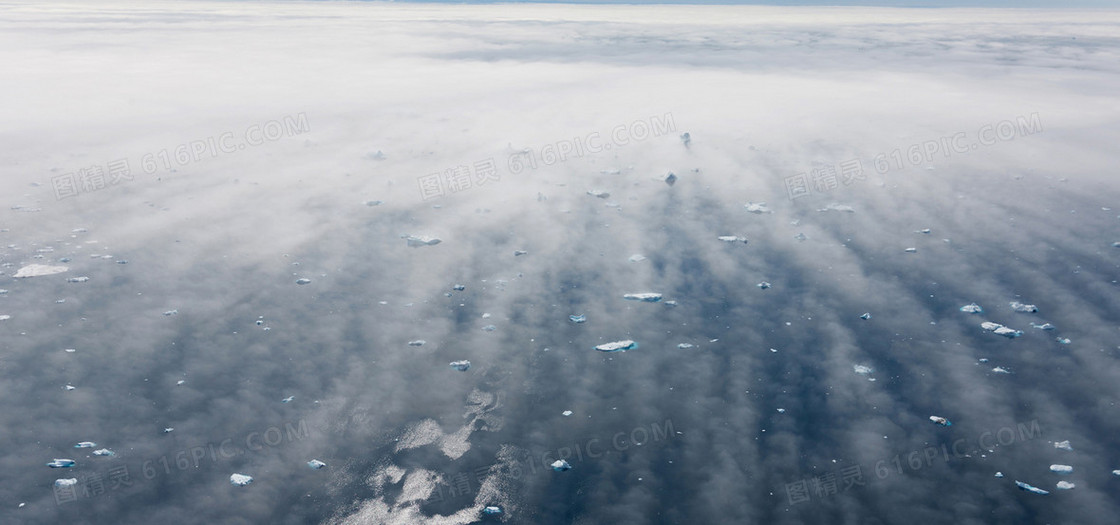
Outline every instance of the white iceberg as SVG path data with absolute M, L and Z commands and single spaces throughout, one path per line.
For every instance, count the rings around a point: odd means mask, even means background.
M 76 462 L 71 459 L 64 459 L 56 458 L 46 464 L 49 468 L 70 468 L 75 466 Z
M 304 278 L 300 278 L 295 281 L 297 285 L 303 285 L 310 284 L 312 281 L 310 279 Z
M 1052 472 L 1060 474 L 1068 474 L 1073 471 L 1073 467 L 1068 465 L 1056 464 L 1052 464 L 1049 468 Z
M 307 462 L 308 467 L 316 470 L 321 469 L 327 466 L 327 464 L 317 459 L 313 459 Z
M 917 252 L 917 248 L 915 247 L 909 247 L 903 250 L 906 253 L 915 253 Z
M 614 352 L 630 350 L 638 348 L 638 343 L 632 340 L 624 340 L 620 341 L 602 344 L 594 347 L 597 350 L 603 352 Z
M 646 258 L 646 257 L 640 254 L 632 254 L 628 259 L 629 262 L 639 262 L 647 259 Z
M 748 243 L 748 239 L 742 237 L 730 235 L 721 236 L 717 237 L 720 241 L 731 243 L 741 242 L 745 244 Z
M 562 412 L 562 415 L 566 417 L 569 416 L 570 416 L 574 413 L 570 410 L 566 410 Z
M 421 339 L 410 341 L 408 343 L 409 346 L 419 347 L 422 346 L 426 344 L 426 341 Z
M 294 400 L 294 396 L 289 396 L 281 400 L 282 403 L 289 403 L 293 401 Z
M 1021 336 L 1023 332 L 1009 328 L 1000 324 L 991 322 L 984 322 L 980 325 L 983 329 L 1008 338 L 1015 338 Z
M 63 478 L 59 479 L 56 479 L 54 483 L 55 487 L 67 487 L 76 485 L 78 481 L 76 478 Z
M 692 348 L 695 346 L 693 344 L 689 343 L 681 343 L 677 345 L 678 350 L 679 349 L 687 349 Z
M 950 421 L 943 417 L 935 416 L 929 416 L 929 420 L 936 424 L 943 426 L 951 426 L 952 424 Z
M 450 367 L 456 370 L 461 371 L 465 371 L 470 368 L 471 364 L 469 360 L 462 360 L 458 361 L 454 361 L 448 364 Z
M 1065 440 L 1066 441 L 1055 442 L 1053 446 L 1057 449 L 1072 451 L 1073 449 L 1069 441 Z
M 230 476 L 230 483 L 235 486 L 245 486 L 253 482 L 253 478 L 247 475 L 235 473 Z
M 114 451 L 104 448 L 93 451 L 95 452 L 92 453 L 96 456 L 110 457 L 115 455 Z
M 1056 488 L 1062 490 L 1069 490 L 1075 488 L 1076 484 L 1066 481 L 1060 481 L 1056 484 Z
M 857 365 L 853 365 L 854 372 L 861 375 L 867 375 L 872 374 L 873 370 L 870 366 L 855 364 Z
M 771 283 L 764 281 L 757 284 L 757 286 L 761 289 L 767 289 L 771 287 Z
M 441 239 L 424 235 L 420 236 L 412 235 L 402 236 L 406 241 L 408 247 L 416 247 L 436 245 L 442 242 Z
M 983 310 L 980 306 L 975 303 L 971 303 L 971 304 L 960 307 L 959 311 L 966 313 L 974 314 L 978 314 L 983 312 Z
M 627 300 L 647 302 L 659 302 L 662 298 L 662 294 L 650 292 L 644 293 L 634 293 L 624 294 L 623 298 Z
M 1016 480 L 1015 482 L 1018 487 L 1023 490 L 1037 494 L 1045 495 L 1049 494 L 1049 492 L 1020 481 Z
M 482 511 L 483 514 L 490 515 L 502 515 L 502 509 L 497 506 L 486 506 Z
M 994 477 L 999 478 L 1001 478 L 1005 476 L 1000 472 L 997 471 Z
M 84 441 L 85 442 L 80 442 L 75 445 L 74 448 L 94 448 L 98 445 L 94 442 Z
M 32 264 L 23 267 L 18 270 L 14 277 L 19 278 L 25 278 L 52 275 L 68 271 L 70 269 L 65 266 L 56 266 L 37 264 Z
M 599 190 L 587 190 L 587 194 L 598 198 L 605 199 L 610 197 L 610 193 L 605 191 Z
M 773 213 L 767 206 L 765 202 L 753 203 L 755 202 L 749 202 L 744 206 L 748 212 L 756 214 L 769 213 Z
M 993 374 L 994 373 L 1007 374 L 1010 374 L 1010 371 L 1002 367 L 996 367 L 992 369 Z
M 1030 323 L 1032 327 L 1038 329 L 1048 331 L 1054 330 L 1056 327 L 1049 323 L 1039 324 L 1033 323 Z
M 1055 340 L 1061 344 L 1063 344 L 1067 345 L 1071 343 L 1071 340 L 1068 338 L 1065 338 L 1059 337 Z
M 72 283 L 81 283 L 89 281 L 90 278 L 87 276 L 79 276 L 77 277 L 72 277 L 67 279 L 67 282 Z
M 566 471 L 571 469 L 571 465 L 566 461 L 562 459 L 558 459 L 550 465 L 553 470 L 557 472 L 561 472 Z
M 165 316 L 170 316 L 177 315 L 178 313 L 177 309 L 172 309 L 174 310 L 170 310 L 163 312 L 164 317 Z
M 860 315 L 860 317 L 861 319 L 866 320 L 870 320 L 872 317 L 872 315 L 868 312 L 866 312 Z
M 1009 303 L 1011 309 L 1017 312 L 1028 313 L 1036 313 L 1038 310 L 1036 306 L 1029 304 L 1025 304 L 1017 301 L 1013 301 Z
M 854 213 L 855 209 L 848 205 L 844 205 L 836 203 L 831 203 L 825 207 L 817 210 L 820 212 L 825 212 L 834 211 L 839 212 Z

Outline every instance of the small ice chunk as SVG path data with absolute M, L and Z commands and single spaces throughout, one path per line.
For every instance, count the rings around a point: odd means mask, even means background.
M 461 291 L 465 290 L 465 285 L 461 284 L 457 284 L 453 286 L 453 290 L 457 291 Z
M 186 381 L 184 380 L 178 380 L 176 383 L 177 386 L 180 386 L 186 383 Z
M 66 281 L 70 283 L 81 283 L 89 281 L 89 277 L 87 276 L 80 276 L 76 277 L 73 277 L 69 278 L 68 277 Z
M 465 371 L 470 368 L 471 364 L 469 360 L 462 360 L 458 361 L 454 361 L 448 364 L 450 367 L 456 370 L 461 371 Z
M 854 213 L 855 209 L 848 205 L 844 205 L 836 203 L 832 203 L 823 208 L 817 210 L 820 212 L 825 212 L 834 211 L 839 212 Z
M 1010 374 L 1010 371 L 1002 367 L 996 367 L 992 369 L 993 374 L 994 373 L 1007 374 Z
M 1060 481 L 1056 484 L 1056 488 L 1062 490 L 1069 490 L 1075 488 L 1076 485 L 1074 483 L 1066 481 Z
M 253 478 L 250 476 L 238 473 L 235 473 L 230 476 L 230 483 L 235 486 L 245 486 L 253 482 Z
M 408 247 L 416 247 L 436 245 L 442 242 L 441 239 L 424 235 L 420 236 L 412 235 L 401 236 L 406 240 Z
M 807 236 L 803 233 L 799 232 L 798 234 L 794 236 L 794 240 L 795 239 L 799 241 L 803 241 L 807 240 Z
M 566 417 L 569 416 L 570 416 L 574 413 L 570 410 L 566 410 L 562 412 L 562 415 Z
M 55 487 L 66 487 L 75 486 L 78 480 L 75 478 L 64 478 L 60 479 L 56 479 L 54 483 Z
M 481 328 L 481 330 L 489 332 L 495 331 L 497 326 L 493 325 L 486 325 Z
M 162 433 L 167 434 L 168 434 L 174 431 L 174 427 L 165 427 L 164 429 L 163 427 Z
M 624 294 L 623 298 L 627 300 L 647 302 L 658 302 L 663 298 L 661 293 L 646 292 L 644 293 L 634 293 Z
M 995 475 L 996 478 L 1000 478 L 1004 477 L 1003 473 L 1001 472 L 996 472 Z
M 680 138 L 682 142 L 686 148 L 690 146 L 691 138 L 690 133 L 686 132 L 682 134 L 681 133 Z
M 425 340 L 421 340 L 417 340 L 409 341 L 407 345 L 417 347 L 423 346 L 427 342 Z
M 667 176 L 665 177 L 664 181 L 667 185 L 672 186 L 674 185 L 678 178 L 674 173 L 670 172 L 669 172 Z
M 1049 492 L 1044 490 L 1022 482 L 1016 480 L 1015 482 L 1018 487 L 1022 490 L 1038 494 L 1045 495 L 1049 494 Z
M 502 509 L 497 506 L 486 506 L 482 511 L 483 514 L 490 515 L 502 515 Z
M 869 312 L 866 312 L 861 315 L 860 316 L 861 319 L 866 320 L 870 320 L 872 316 L 871 315 Z
M 909 247 L 905 249 L 904 252 L 909 253 L 915 253 L 917 252 L 917 248 L 915 247 Z
M 304 285 L 309 284 L 313 281 L 307 278 L 300 278 L 295 281 L 297 285 Z
M 923 229 L 915 231 L 915 233 L 927 234 L 931 234 L 931 229 L 927 228 L 924 229 Z
M 1032 327 L 1038 329 L 1048 331 L 1054 330 L 1056 327 L 1049 323 L 1039 324 L 1033 323 L 1030 323 Z
M 943 417 L 937 416 L 929 416 L 929 420 L 936 424 L 943 426 L 951 426 L 952 424 L 950 421 Z
M 687 349 L 692 348 L 695 346 L 693 344 L 689 343 L 681 343 L 677 345 L 678 350 L 679 349 Z
M 1120 476 L 1120 469 L 1119 469 L 1111 471 L 1113 472 L 1111 473 L 1116 476 Z
M 76 387 L 68 384 L 63 387 L 63 388 L 68 391 L 76 390 L 75 389 Z
M 723 236 L 717 236 L 718 240 L 725 242 L 732 243 L 740 242 L 745 244 L 748 243 L 748 239 L 738 236 L 728 235 Z
M 1071 343 L 1071 340 L 1068 338 L 1057 337 L 1056 340 L 1058 343 L 1067 345 Z
M 76 462 L 71 459 L 60 458 L 56 458 L 49 462 L 45 464 L 51 468 L 70 468 L 75 466 Z
M 515 250 L 513 253 L 514 257 L 519 256 L 526 255 L 528 252 L 524 250 Z
M 597 350 L 603 352 L 614 352 L 630 350 L 638 348 L 638 343 L 632 340 L 624 340 L 620 341 L 602 344 L 594 347 Z
M 960 311 L 965 313 L 976 314 L 982 313 L 983 311 L 981 307 L 975 303 L 971 303 L 971 304 L 960 307 Z
M 1036 313 L 1038 310 L 1036 306 L 1029 304 L 1025 304 L 1017 301 L 1013 301 L 1009 303 L 1011 309 L 1017 312 L 1026 313 Z
M 632 254 L 628 259 L 629 262 L 639 262 L 647 259 L 646 258 L 646 257 L 640 254 Z
M 749 202 L 744 206 L 748 212 L 756 214 L 772 213 L 765 202 L 753 203 L 755 202 Z
M 1008 338 L 1015 338 L 1021 336 L 1023 332 L 1009 328 L 1000 324 L 991 322 L 984 322 L 980 325 L 983 329 Z
M 68 271 L 70 269 L 65 266 L 56 266 L 37 264 L 33 264 L 21 267 L 13 277 L 20 278 L 25 278 L 52 275 Z
M 109 449 L 105 448 L 94 450 L 93 454 L 96 456 L 110 457 L 115 455 L 115 453 Z
M 610 193 L 605 191 L 599 190 L 587 190 L 587 194 L 598 198 L 605 199 L 610 197 Z
M 75 445 L 74 448 L 94 448 L 98 445 L 94 442 L 84 441 L 85 442 L 80 442 Z
M 665 306 L 674 307 L 678 305 L 678 302 L 675 300 L 668 300 L 670 301 L 666 301 L 663 303 Z
M 1048 468 L 1053 472 L 1059 474 L 1069 474 L 1073 471 L 1073 467 L 1068 465 L 1057 464 L 1053 464 Z
M 172 316 L 178 314 L 177 308 L 176 309 L 170 310 L 163 312 L 164 317 L 165 316 Z
M 987 358 L 980 358 L 977 360 L 981 363 L 985 363 L 989 362 L 989 359 Z
M 785 413 L 786 410 L 783 408 L 778 408 L 775 410 L 779 413 Z
M 855 373 L 862 375 L 868 375 L 873 372 L 873 368 L 865 365 L 856 364 L 853 367 Z
M 317 470 L 321 469 L 327 466 L 327 464 L 317 459 L 313 459 L 307 462 L 308 467 L 312 469 Z
M 1064 440 L 1066 441 L 1055 442 L 1054 445 L 1055 448 L 1070 451 L 1074 450 L 1073 449 L 1068 440 Z
M 771 287 L 771 283 L 764 281 L 757 284 L 757 286 L 761 289 L 767 289 Z
M 579 324 L 586 322 L 586 315 L 580 314 L 570 315 L 569 317 L 570 321 L 574 323 Z
M 282 403 L 289 403 L 293 401 L 294 400 L 294 396 L 289 396 L 281 400 Z
M 380 200 L 368 200 L 364 202 L 365 205 L 371 207 L 378 206 L 384 203 Z
M 561 472 L 569 470 L 573 467 L 569 464 L 566 460 L 560 459 L 554 462 L 550 465 L 553 470 L 557 472 Z

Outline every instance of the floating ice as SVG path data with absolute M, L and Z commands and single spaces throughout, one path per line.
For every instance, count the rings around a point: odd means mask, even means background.
M 1066 441 L 1055 442 L 1054 445 L 1055 448 L 1070 451 L 1074 450 L 1073 449 L 1068 440 L 1064 440 Z
M 67 279 L 66 281 L 70 283 L 81 283 L 89 281 L 89 277 L 87 276 L 79 276 L 77 277 L 72 277 Z
M 1038 310 L 1035 305 L 1025 304 L 1017 301 L 1013 301 L 1009 303 L 1011 309 L 1017 312 L 1028 313 L 1036 313 Z
M 56 479 L 54 483 L 55 487 L 67 487 L 76 485 L 78 480 L 75 478 L 64 478 L 60 479 Z
M 935 416 L 930 416 L 929 419 L 932 422 L 942 426 L 951 426 L 952 424 L 950 421 L 943 417 Z
M 686 148 L 690 145 L 691 139 L 690 133 L 686 132 L 682 134 L 681 133 L 680 137 L 682 141 Z
M 587 194 L 598 198 L 605 199 L 610 197 L 610 193 L 600 190 L 587 190 Z
M 980 325 L 983 329 L 1008 338 L 1015 338 L 1021 336 L 1023 332 L 1009 328 L 1000 324 L 991 322 L 985 322 Z
M 765 202 L 753 203 L 755 202 L 749 202 L 744 206 L 748 212 L 756 214 L 769 213 L 773 213 L 767 206 Z
M 862 375 L 868 375 L 872 373 L 873 369 L 869 366 L 857 364 L 853 366 L 855 373 Z
M 1055 340 L 1061 344 L 1063 344 L 1067 345 L 1071 343 L 1071 340 L 1068 338 L 1065 338 L 1059 337 Z
M 489 332 L 496 330 L 496 326 L 494 325 L 487 325 L 483 327 L 482 326 L 481 330 Z
M 786 410 L 783 408 L 778 408 L 775 410 L 779 413 L 785 413 Z
M 799 233 L 793 237 L 793 238 L 799 241 L 803 241 L 807 240 L 807 236 L 803 233 Z
M 178 380 L 176 384 L 178 386 L 180 386 L 186 383 L 186 381 L 184 380 Z
M 638 348 L 638 344 L 632 340 L 624 340 L 620 341 L 602 344 L 594 347 L 597 350 L 603 352 L 613 352 L 624 351 Z
M 923 229 L 915 231 L 915 233 L 927 234 L 931 234 L 931 229 L 927 228 L 924 229 Z
M 294 400 L 294 396 L 289 396 L 281 400 L 282 403 L 289 403 L 293 401 Z
M 663 303 L 665 306 L 674 307 L 678 305 L 678 302 L 674 300 L 668 300 L 670 301 L 666 301 Z
M 679 349 L 687 349 L 692 348 L 695 346 L 693 344 L 689 343 L 681 343 L 677 345 L 678 350 Z
M 247 475 L 235 473 L 230 476 L 230 483 L 235 486 L 245 486 L 253 482 L 253 478 Z
M 380 200 L 369 200 L 364 202 L 365 206 L 371 206 L 369 207 L 378 206 L 384 203 Z
M 299 285 L 304 285 L 309 284 L 313 281 L 307 278 L 301 278 L 296 280 L 296 284 Z
M 860 318 L 864 320 L 868 320 L 872 317 L 870 313 L 868 312 L 863 313 L 865 314 L 860 315 Z
M 108 449 L 104 448 L 100 449 L 94 451 L 93 454 L 96 456 L 110 457 L 115 455 L 115 453 Z
M 462 360 L 458 361 L 454 361 L 448 364 L 450 367 L 456 370 L 461 371 L 465 371 L 470 368 L 471 364 L 469 360 Z
M 667 185 L 672 186 L 673 186 L 678 179 L 678 178 L 674 173 L 670 172 L 669 172 L 667 176 L 665 177 L 664 181 Z
M 176 309 L 170 310 L 163 312 L 164 317 L 165 316 L 172 316 L 178 314 L 177 308 Z
M 166 434 L 170 433 L 174 431 L 174 427 L 165 427 L 164 429 L 163 427 L 162 433 Z
M 1113 472 L 1111 473 L 1116 476 L 1120 476 L 1120 469 L 1119 469 L 1111 471 Z
M 904 250 L 904 252 L 909 253 L 915 253 L 917 252 L 917 248 L 915 247 L 909 247 Z
M 46 464 L 49 468 L 70 468 L 76 466 L 76 461 L 69 459 L 62 459 L 56 458 Z
M 482 511 L 483 514 L 490 515 L 502 515 L 502 509 L 497 506 L 486 506 Z
M 550 465 L 553 470 L 557 472 L 561 472 L 566 471 L 571 469 L 571 465 L 566 461 L 562 459 L 558 459 Z
M 731 243 L 740 242 L 746 244 L 749 240 L 743 237 L 727 235 L 728 236 L 717 236 L 718 240 L 725 242 Z
M 767 289 L 771 287 L 771 283 L 767 282 L 764 281 L 757 284 L 757 286 L 761 289 Z
M 1050 323 L 1038 324 L 1032 322 L 1031 325 L 1034 328 L 1047 331 L 1054 330 L 1056 327 Z
M 624 294 L 623 298 L 627 300 L 647 302 L 659 302 L 662 298 L 662 294 L 650 292 L 644 293 L 636 293 Z
M 570 416 L 574 413 L 570 410 L 566 410 L 562 412 L 562 415 L 568 417 L 566 416 Z
M 570 321 L 574 323 L 579 324 L 586 322 L 586 315 L 580 314 L 575 315 L 570 315 L 569 317 Z
M 76 387 L 68 384 L 63 387 L 63 388 L 68 391 L 71 391 L 75 389 Z
M 514 257 L 519 256 L 526 255 L 528 252 L 524 250 L 515 250 L 513 253 Z
M 5 320 L 7 320 L 11 318 L 11 316 L 7 314 L 4 314 L 0 315 L 0 321 Z
M 429 236 L 406 235 L 402 236 L 406 241 L 408 247 L 416 247 L 436 245 L 442 242 L 441 239 Z
M 1015 482 L 1018 487 L 1023 490 L 1037 494 L 1046 495 L 1050 493 L 1044 490 L 1022 482 L 1016 480 Z
M 409 343 L 407 345 L 417 347 L 422 346 L 427 343 L 426 342 L 425 340 L 415 340 L 407 342 Z
M 639 262 L 647 259 L 646 258 L 646 257 L 640 254 L 632 254 L 628 259 L 629 262 Z
M 1049 468 L 1052 472 L 1060 474 L 1068 474 L 1073 471 L 1073 467 L 1068 465 L 1056 464 L 1052 464 Z
M 1001 473 L 1003 472 L 996 472 L 995 475 L 996 478 L 1001 478 L 1005 476 Z
M 465 290 L 465 285 L 461 284 L 457 284 L 453 286 L 453 290 L 457 291 L 461 291 Z
M 65 266 L 54 266 L 38 264 L 32 264 L 23 267 L 18 270 L 14 277 L 19 278 L 25 278 L 52 275 L 68 271 L 70 269 Z
M 855 209 L 848 205 L 843 205 L 836 203 L 832 203 L 823 208 L 817 210 L 820 212 L 827 212 L 832 211 L 841 212 L 854 213 Z
M 960 307 L 960 311 L 965 313 L 976 314 L 982 313 L 983 311 L 981 307 L 975 303 L 971 303 L 971 304 Z
M 1060 481 L 1056 484 L 1056 488 L 1062 490 L 1069 490 L 1075 488 L 1076 484 L 1066 481 Z
M 1011 372 L 1004 368 L 1000 367 L 996 367 L 992 369 L 993 374 L 994 373 L 1009 374 Z
M 86 442 L 80 442 L 75 445 L 74 448 L 94 448 L 98 445 L 96 443 L 92 442 L 84 441 Z
M 316 470 L 321 469 L 327 466 L 327 464 L 317 459 L 313 459 L 307 462 L 308 467 Z

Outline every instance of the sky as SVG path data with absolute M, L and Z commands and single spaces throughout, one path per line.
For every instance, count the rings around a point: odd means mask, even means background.
M 594 6 L 248 2 L 6 3 L 0 14 L 0 131 L 0 359 L 0 523 L 899 523 L 1111 523 L 1120 509 L 1119 347 L 1120 187 L 1116 182 L 1120 16 L 1108 10 L 813 8 L 762 6 Z M 14 277 L 35 264 L 66 268 L 58 274 Z M 1023 333 L 1012 339 L 982 328 L 989 321 Z M 634 340 L 626 352 L 600 352 L 596 345 Z M 662 294 L 656 302 L 625 299 L 636 292 Z M 253 477 L 247 487 L 230 484 L 233 473 Z M 55 458 L 75 460 L 73 468 L 48 468 Z M 1050 493 L 1020 490 L 1017 480 Z

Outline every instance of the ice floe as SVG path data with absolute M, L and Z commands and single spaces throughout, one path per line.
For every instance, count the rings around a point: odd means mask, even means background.
M 235 486 L 245 486 L 253 482 L 253 478 L 250 476 L 238 473 L 235 473 L 230 476 L 230 483 Z
M 1072 451 L 1073 449 L 1069 440 L 1064 440 L 1066 441 L 1055 442 L 1053 446 L 1057 449 Z
M 85 442 L 80 442 L 75 445 L 74 448 L 94 448 L 98 445 L 94 442 L 84 441 Z
M 756 214 L 772 213 L 765 202 L 760 202 L 756 203 L 752 202 L 747 202 L 749 203 L 744 206 L 748 212 Z
M 561 472 L 569 470 L 573 467 L 569 464 L 566 460 L 560 459 L 554 462 L 550 465 L 553 470 L 557 472 Z
M 974 314 L 978 314 L 983 312 L 983 310 L 980 306 L 975 303 L 973 303 L 960 307 L 959 311 L 966 313 Z
M 327 466 L 327 464 L 317 459 L 313 459 L 307 462 L 308 467 L 316 470 L 321 469 Z
M 727 235 L 722 236 L 717 236 L 718 240 L 725 242 L 732 243 L 740 242 L 745 244 L 748 243 L 748 239 L 739 236 Z
M 14 277 L 19 278 L 26 278 L 52 275 L 68 271 L 70 269 L 65 266 L 56 266 L 37 264 L 32 264 L 23 267 L 18 270 Z
M 419 236 L 413 235 L 405 235 L 401 237 L 406 240 L 407 246 L 412 247 L 432 246 L 440 243 L 442 239 L 424 235 Z
M 1074 483 L 1066 481 L 1060 481 L 1056 483 L 1056 488 L 1062 490 L 1069 490 L 1075 488 L 1076 485 Z
M 410 341 L 408 343 L 409 346 L 419 347 L 422 346 L 426 344 L 426 341 L 421 339 Z
M 454 361 L 448 364 L 450 367 L 456 370 L 461 371 L 465 371 L 470 368 L 471 364 L 469 360 L 462 360 L 458 361 Z
M 1014 311 L 1024 313 L 1036 313 L 1038 310 L 1036 306 L 1029 304 L 1025 304 L 1017 301 L 1013 301 L 1009 303 L 1010 308 Z
M 929 416 L 929 420 L 934 423 L 943 426 L 950 426 L 953 424 L 949 420 L 943 417 L 937 416 Z
M 1015 482 L 1018 487 L 1023 490 L 1037 494 L 1045 495 L 1049 494 L 1049 492 L 1020 481 L 1016 480 Z
M 569 318 L 571 322 L 578 324 L 584 323 L 587 320 L 586 315 L 580 314 L 570 315 Z
M 663 298 L 661 293 L 646 292 L 644 293 L 631 293 L 622 295 L 624 299 L 633 301 L 652 302 L 658 302 Z
M 1068 465 L 1056 464 L 1052 464 L 1049 468 L 1052 472 L 1060 474 L 1068 474 L 1073 471 L 1073 467 Z
M 825 207 L 817 210 L 820 212 L 825 212 L 834 211 L 839 212 L 854 213 L 855 209 L 848 205 L 844 205 L 836 203 L 831 203 Z
M 49 468 L 70 468 L 75 466 L 76 462 L 71 459 L 60 458 L 56 458 L 46 464 Z
M 980 325 L 984 330 L 992 332 L 998 335 L 1010 338 L 1015 338 L 1020 336 L 1024 333 L 1021 331 L 1012 329 L 997 323 L 989 322 L 984 322 Z
M 632 340 L 624 340 L 603 344 L 593 347 L 597 350 L 603 352 L 613 352 L 624 351 L 638 348 L 638 343 Z

